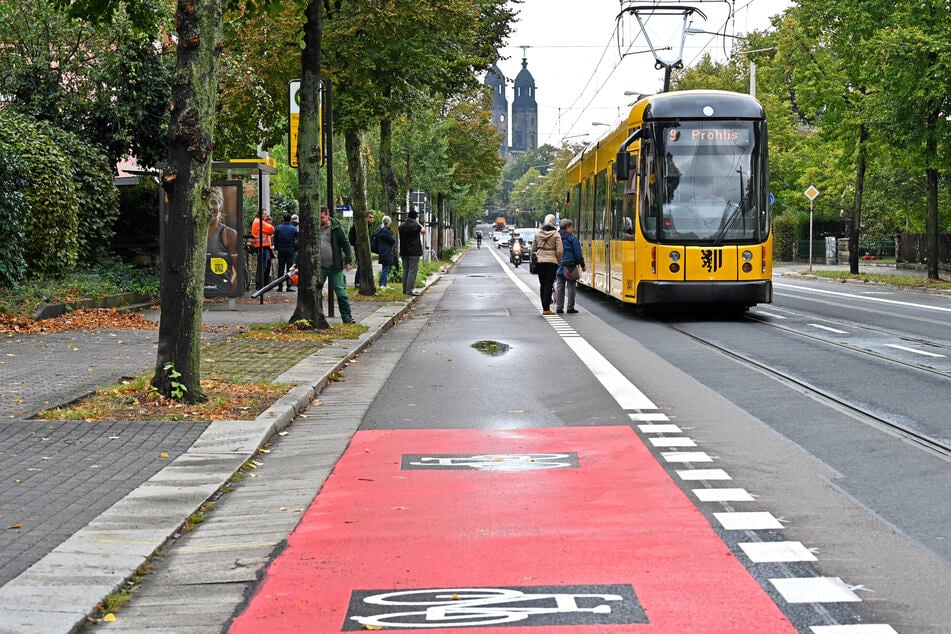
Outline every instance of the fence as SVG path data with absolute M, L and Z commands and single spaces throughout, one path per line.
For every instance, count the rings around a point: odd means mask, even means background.
M 927 263 L 927 236 L 923 234 L 909 234 L 905 233 L 898 236 L 898 252 L 897 261 L 907 263 L 918 264 Z M 939 264 L 944 268 L 951 266 L 951 234 L 939 234 L 938 238 L 939 256 Z
M 883 239 L 867 239 L 859 241 L 859 257 L 868 256 L 877 259 L 892 259 L 896 257 L 896 242 L 892 239 L 887 238 Z M 829 257 L 827 250 L 826 238 L 812 240 L 813 263 L 825 263 Z M 848 238 L 837 238 L 836 258 L 840 264 L 847 263 L 849 259 Z M 794 257 L 796 261 L 808 261 L 810 240 L 797 240 Z

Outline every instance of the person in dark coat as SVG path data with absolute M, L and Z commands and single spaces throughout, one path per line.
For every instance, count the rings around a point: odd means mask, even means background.
M 422 235 L 426 234 L 426 229 L 418 220 L 418 212 L 414 209 L 408 213 L 407 220 L 400 224 L 398 229 L 400 242 L 400 255 L 403 267 L 403 293 L 407 295 L 415 295 L 419 294 L 414 290 L 419 265 L 419 261 L 423 254 Z
M 388 216 L 383 216 L 381 224 L 376 233 L 377 247 L 381 271 L 379 275 L 378 284 L 380 288 L 389 288 L 388 283 L 388 279 L 391 268 L 396 263 L 395 246 L 396 241 L 391 229 L 392 218 Z
M 299 227 L 292 225 L 292 214 L 286 211 L 283 215 L 283 222 L 275 228 L 274 237 L 274 244 L 278 254 L 278 270 L 277 274 L 279 278 L 288 273 L 295 263 L 296 258 L 297 242 L 299 234 Z M 283 291 L 284 284 L 279 284 L 276 290 L 279 292 Z M 288 291 L 290 291 L 292 286 L 289 280 L 286 285 Z

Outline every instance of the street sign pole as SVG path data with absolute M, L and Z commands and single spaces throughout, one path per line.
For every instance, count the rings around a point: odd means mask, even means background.
M 814 200 L 819 194 L 819 190 L 812 185 L 811 185 L 805 190 L 804 195 L 810 200 L 809 241 L 809 271 L 812 272 L 813 268 L 813 208 Z

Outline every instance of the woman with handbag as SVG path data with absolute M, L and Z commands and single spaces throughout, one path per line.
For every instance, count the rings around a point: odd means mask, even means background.
M 562 240 L 563 250 L 562 259 L 557 269 L 556 286 L 556 313 L 562 313 L 567 299 L 567 313 L 578 313 L 575 308 L 576 286 L 582 272 L 586 269 L 580 242 L 573 234 L 573 221 L 567 218 L 561 219 L 559 232 Z
M 556 220 L 554 214 L 547 214 L 544 224 L 537 232 L 532 242 L 532 249 L 536 256 L 536 271 L 539 279 L 541 301 L 544 315 L 552 315 L 551 306 L 556 273 L 562 258 L 563 252 L 561 237 L 556 227 Z

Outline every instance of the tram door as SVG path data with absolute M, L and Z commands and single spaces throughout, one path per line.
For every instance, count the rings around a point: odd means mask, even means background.
M 624 283 L 625 271 L 624 262 L 630 250 L 624 241 L 631 239 L 632 233 L 632 221 L 624 216 L 624 202 L 625 182 L 616 182 L 610 175 L 614 173 L 613 163 L 609 167 L 609 175 L 610 191 L 608 212 L 610 221 L 608 242 L 609 293 L 618 299 L 624 299 Z
M 609 208 L 608 169 L 603 169 L 595 175 L 594 201 L 595 219 L 595 234 L 592 247 L 598 251 L 595 255 L 599 265 L 595 281 L 596 288 L 607 293 L 611 293 L 611 255 L 610 250 L 612 217 Z

